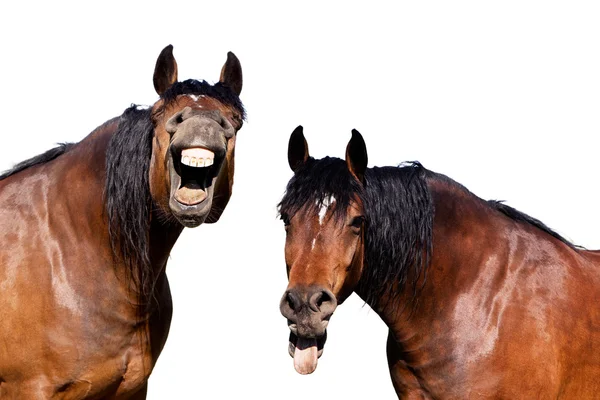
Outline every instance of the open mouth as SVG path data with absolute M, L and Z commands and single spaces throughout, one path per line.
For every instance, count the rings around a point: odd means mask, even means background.
M 213 151 L 200 147 L 183 149 L 179 155 L 173 158 L 173 162 L 176 173 L 179 178 L 179 182 L 172 182 L 177 188 L 174 193 L 174 197 L 176 201 L 185 206 L 193 206 L 202 203 L 207 197 L 207 188 L 211 186 L 213 179 L 218 173 L 219 162 L 215 160 L 215 154 Z
M 326 330 L 324 335 L 317 338 L 305 338 L 297 336 L 294 332 L 290 332 L 288 352 L 294 360 L 294 367 L 297 372 L 304 375 L 310 374 L 316 370 L 318 360 L 321 356 L 323 352 L 323 349 L 327 336 Z

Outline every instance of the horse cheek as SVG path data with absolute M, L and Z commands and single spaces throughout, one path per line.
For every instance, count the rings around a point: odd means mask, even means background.
M 160 205 L 164 210 L 168 210 L 169 197 L 170 179 L 167 169 L 165 156 L 160 151 L 161 147 L 158 138 L 155 137 L 153 144 L 153 150 L 150 163 L 149 174 L 149 182 L 151 195 L 154 201 Z
M 227 153 L 225 159 L 214 184 L 215 184 L 212 207 L 210 213 L 205 222 L 206 223 L 214 223 L 219 220 L 231 197 L 233 189 L 234 175 L 234 166 L 236 136 L 235 135 L 227 141 Z

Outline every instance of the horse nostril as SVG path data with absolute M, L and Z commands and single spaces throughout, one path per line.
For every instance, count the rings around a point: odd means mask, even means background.
M 165 128 L 168 133 L 172 135 L 176 132 L 180 124 L 184 121 L 183 113 L 184 112 L 180 111 L 168 119 L 166 123 L 165 124 Z
M 285 293 L 281 301 L 280 307 L 282 314 L 288 318 L 297 313 L 300 309 L 302 305 L 301 301 L 297 293 L 291 290 L 285 291 Z
M 322 292 L 317 302 L 317 306 L 320 308 L 323 303 L 329 301 L 331 301 L 331 299 L 327 293 L 326 292 Z
M 165 129 L 166 129 L 168 133 L 173 134 L 176 132 L 180 124 L 184 122 L 187 119 L 193 116 L 193 110 L 189 107 L 185 107 L 184 109 L 178 112 L 172 116 L 168 119 L 165 125 Z
M 220 116 L 220 121 L 219 123 L 221 127 L 224 131 L 224 135 L 226 139 L 229 139 L 234 136 L 235 132 L 235 131 L 232 125 L 226 117 L 222 116 Z
M 328 290 L 319 290 L 311 296 L 309 303 L 311 309 L 316 312 L 321 312 L 326 313 L 331 312 L 336 308 L 337 302 L 333 294 Z
M 218 122 L 221 127 L 221 128 L 226 129 L 228 124 L 226 118 L 223 116 L 219 116 Z
M 294 311 L 296 311 L 296 307 L 292 298 L 289 292 L 288 293 L 286 297 L 287 302 L 289 307 Z

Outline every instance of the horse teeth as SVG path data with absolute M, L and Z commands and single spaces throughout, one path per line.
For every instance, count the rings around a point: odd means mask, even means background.
M 183 149 L 181 156 L 181 163 L 188 166 L 198 168 L 208 167 L 214 164 L 214 153 L 209 150 L 201 148 L 192 148 L 190 149 Z

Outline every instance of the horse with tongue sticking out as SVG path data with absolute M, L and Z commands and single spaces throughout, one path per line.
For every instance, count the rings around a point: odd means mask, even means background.
M 328 157 L 318 159 L 310 158 L 302 127 L 298 127 L 289 139 L 288 160 L 294 175 L 289 182 L 279 208 L 286 232 L 285 258 L 289 282 L 280 302 L 280 309 L 290 328 L 289 352 L 294 358 L 294 369 L 303 374 L 314 372 L 326 338 L 326 328 L 335 309 L 354 291 L 379 315 L 388 327 L 387 353 L 390 376 L 398 397 L 405 399 L 461 399 L 465 398 L 540 399 L 593 399 L 600 393 L 600 313 L 597 305 L 600 298 L 600 251 L 591 251 L 577 247 L 538 220 L 500 202 L 482 200 L 448 177 L 432 172 L 415 162 L 395 167 L 367 167 L 367 150 L 362 136 L 354 129 L 346 148 L 346 160 Z

